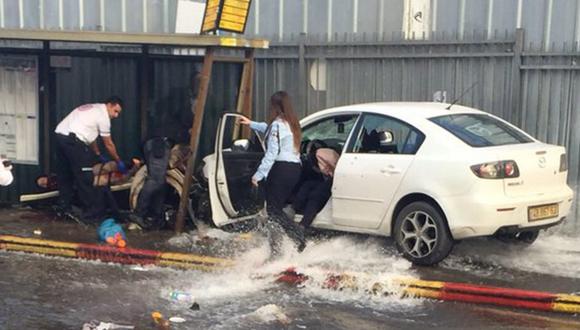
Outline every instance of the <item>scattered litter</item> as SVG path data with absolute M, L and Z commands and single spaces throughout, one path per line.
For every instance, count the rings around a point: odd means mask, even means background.
M 132 266 L 130 269 L 138 271 L 148 271 L 148 269 L 141 266 Z
M 153 311 L 151 315 L 155 324 L 156 325 L 158 329 L 164 330 L 168 330 L 170 329 L 170 325 L 169 321 L 165 319 L 161 313 L 157 311 Z
M 194 297 L 189 293 L 181 291 L 172 291 L 170 294 L 170 299 L 175 302 L 184 303 L 188 303 L 186 304 L 192 303 L 195 301 Z
M 116 223 L 114 219 L 108 218 L 102 222 L 97 231 L 98 235 L 100 241 L 105 242 L 109 245 L 115 246 L 121 248 L 126 247 L 126 236 L 124 231 L 120 225 Z
M 258 309 L 254 312 L 250 314 L 250 315 L 255 317 L 264 322 L 272 322 L 276 321 L 284 325 L 290 324 L 290 319 L 283 312 L 280 307 L 274 304 L 270 304 L 263 306 Z
M 196 302 L 195 302 L 191 305 L 190 310 L 196 311 L 200 310 L 200 305 Z
M 130 223 L 127 228 L 130 231 L 140 230 L 142 229 L 139 225 L 134 223 Z
M 42 236 L 42 231 L 39 229 L 37 229 L 33 231 L 34 235 L 40 236 L 41 234 Z
M 169 320 L 170 322 L 175 323 L 183 323 L 187 321 L 183 318 L 179 317 L 170 317 Z
M 242 233 L 237 236 L 237 238 L 240 240 L 251 240 L 253 236 L 252 233 Z
M 173 246 L 182 247 L 189 247 L 193 245 L 193 239 L 190 234 L 186 233 L 181 233 L 181 234 L 171 237 L 168 241 L 169 244 Z
M 206 236 L 200 236 L 196 239 L 196 243 L 200 245 L 210 245 L 218 241 L 218 238 L 205 235 Z
M 117 324 L 110 322 L 100 322 L 96 320 L 92 320 L 91 322 L 83 324 L 82 330 L 104 330 L 125 329 L 135 329 L 135 327 L 130 325 L 125 325 Z

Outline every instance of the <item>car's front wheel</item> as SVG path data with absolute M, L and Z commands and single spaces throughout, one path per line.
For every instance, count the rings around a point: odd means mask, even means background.
M 393 234 L 396 244 L 398 250 L 405 258 L 418 265 L 433 265 L 441 261 L 451 252 L 454 243 L 446 223 L 443 215 L 437 208 L 426 202 L 414 202 L 406 206 L 398 213 L 393 230 Z

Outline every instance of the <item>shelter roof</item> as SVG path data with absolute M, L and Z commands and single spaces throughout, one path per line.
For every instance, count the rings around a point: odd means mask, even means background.
M 129 33 L 90 31 L 66 31 L 44 30 L 10 29 L 0 29 L 0 39 L 73 42 L 104 43 L 135 44 L 141 44 L 167 46 L 210 47 L 249 48 L 269 48 L 269 41 L 264 39 L 252 39 L 235 36 L 200 35 L 196 34 L 163 34 Z

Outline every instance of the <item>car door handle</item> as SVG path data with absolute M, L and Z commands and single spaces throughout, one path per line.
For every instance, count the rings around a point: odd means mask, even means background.
M 384 168 L 380 169 L 380 172 L 383 174 L 397 174 L 401 173 L 401 169 L 395 167 L 391 165 Z

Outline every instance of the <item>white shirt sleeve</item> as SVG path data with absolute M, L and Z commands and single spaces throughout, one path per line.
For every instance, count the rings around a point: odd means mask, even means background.
M 111 124 L 110 119 L 108 115 L 105 110 L 104 115 L 99 117 L 98 126 L 98 128 L 100 136 L 110 136 L 111 126 Z

